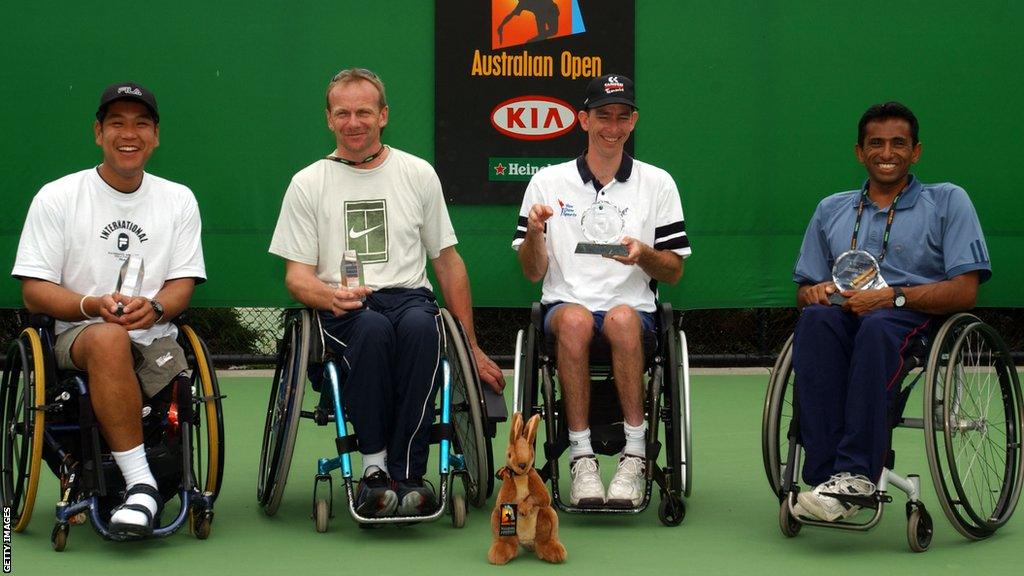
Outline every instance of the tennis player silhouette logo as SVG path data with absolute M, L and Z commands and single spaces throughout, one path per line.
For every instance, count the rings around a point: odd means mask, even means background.
M 491 0 L 492 49 L 514 46 L 586 32 L 578 0 Z

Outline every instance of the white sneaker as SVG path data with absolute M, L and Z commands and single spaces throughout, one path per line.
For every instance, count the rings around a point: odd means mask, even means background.
M 575 506 L 595 506 L 602 505 L 605 500 L 605 493 L 600 474 L 598 461 L 595 456 L 583 456 L 573 461 L 570 468 L 570 473 L 572 481 L 570 497 L 571 504 Z
M 626 455 L 620 459 L 617 470 L 608 487 L 606 502 L 611 505 L 622 507 L 635 507 L 640 505 L 644 498 L 646 483 L 644 458 Z
M 832 476 L 829 480 L 819 485 L 812 490 L 800 492 L 797 496 L 797 502 L 793 512 L 799 516 L 810 517 L 829 522 L 849 518 L 858 512 L 861 507 L 855 504 L 843 502 L 824 493 L 847 494 L 854 496 L 872 496 L 875 491 L 875 485 L 867 477 L 844 472 Z

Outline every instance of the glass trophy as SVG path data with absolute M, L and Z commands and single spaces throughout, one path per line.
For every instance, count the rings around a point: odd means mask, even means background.
M 590 242 L 579 242 L 574 253 L 581 254 L 594 254 L 604 256 L 625 256 L 629 254 L 626 246 L 620 243 L 625 223 L 623 215 L 615 205 L 605 201 L 599 201 L 590 206 L 583 214 L 580 223 L 584 236 Z
M 888 287 L 880 272 L 880 265 L 874 256 L 864 250 L 851 250 L 841 254 L 835 261 L 832 272 L 833 281 L 838 291 L 879 289 Z M 837 291 L 829 296 L 829 300 L 832 304 L 840 305 L 848 299 Z
M 341 266 L 341 285 L 349 289 L 356 288 L 365 284 L 363 274 L 363 266 L 359 258 L 356 250 L 344 250 Z M 365 302 L 365 296 L 359 299 Z
M 144 263 L 142 255 L 131 254 L 125 259 L 120 268 L 115 289 L 116 292 L 131 299 L 136 297 L 140 294 L 144 277 Z M 123 302 L 118 302 L 115 315 L 120 317 L 123 313 Z

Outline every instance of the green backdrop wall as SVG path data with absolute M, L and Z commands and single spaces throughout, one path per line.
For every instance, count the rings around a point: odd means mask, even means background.
M 1024 215 L 1015 168 L 1024 151 L 1020 133 L 1024 128 L 1021 31 L 1024 4 L 1011 1 L 718 1 L 638 0 L 636 11 L 636 77 L 641 114 L 636 136 L 636 156 L 670 170 L 679 184 L 694 252 L 681 283 L 662 292 L 678 308 L 788 306 L 794 301 L 790 274 L 803 229 L 818 199 L 831 192 L 858 187 L 864 175 L 853 154 L 857 118 L 869 104 L 894 98 L 909 104 L 921 119 L 924 154 L 915 172 L 925 181 L 955 181 L 971 193 L 985 230 L 996 274 L 979 294 L 982 306 L 1019 306 L 1024 278 Z M 180 1 L 173 3 L 16 2 L 6 5 L 0 27 L 0 190 L 4 216 L 0 223 L 0 268 L 10 270 L 27 205 L 42 183 L 99 162 L 90 127 L 99 92 L 109 83 L 132 78 L 152 88 L 161 102 L 161 146 L 149 165 L 151 172 L 188 184 L 197 195 L 204 219 L 204 242 L 210 281 L 196 292 L 194 304 L 202 306 L 275 306 L 288 304 L 281 261 L 265 252 L 290 175 L 334 147 L 322 114 L 325 81 L 339 68 L 355 65 L 374 68 L 388 84 L 391 115 L 386 142 L 432 160 L 434 80 L 447 72 L 433 69 L 433 2 L 418 0 L 375 2 Z M 540 289 L 522 279 L 509 244 L 518 206 L 451 206 L 478 306 L 525 306 Z M 0 307 L 20 306 L 19 285 L 5 273 L 0 280 Z M 614 9 L 615 1 L 581 2 L 585 10 Z

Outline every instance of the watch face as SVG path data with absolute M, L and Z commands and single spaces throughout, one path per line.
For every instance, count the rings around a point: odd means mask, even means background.
M 905 304 L 906 300 L 905 296 L 901 295 L 900 295 L 895 298 L 894 303 L 896 307 L 903 307 Z

